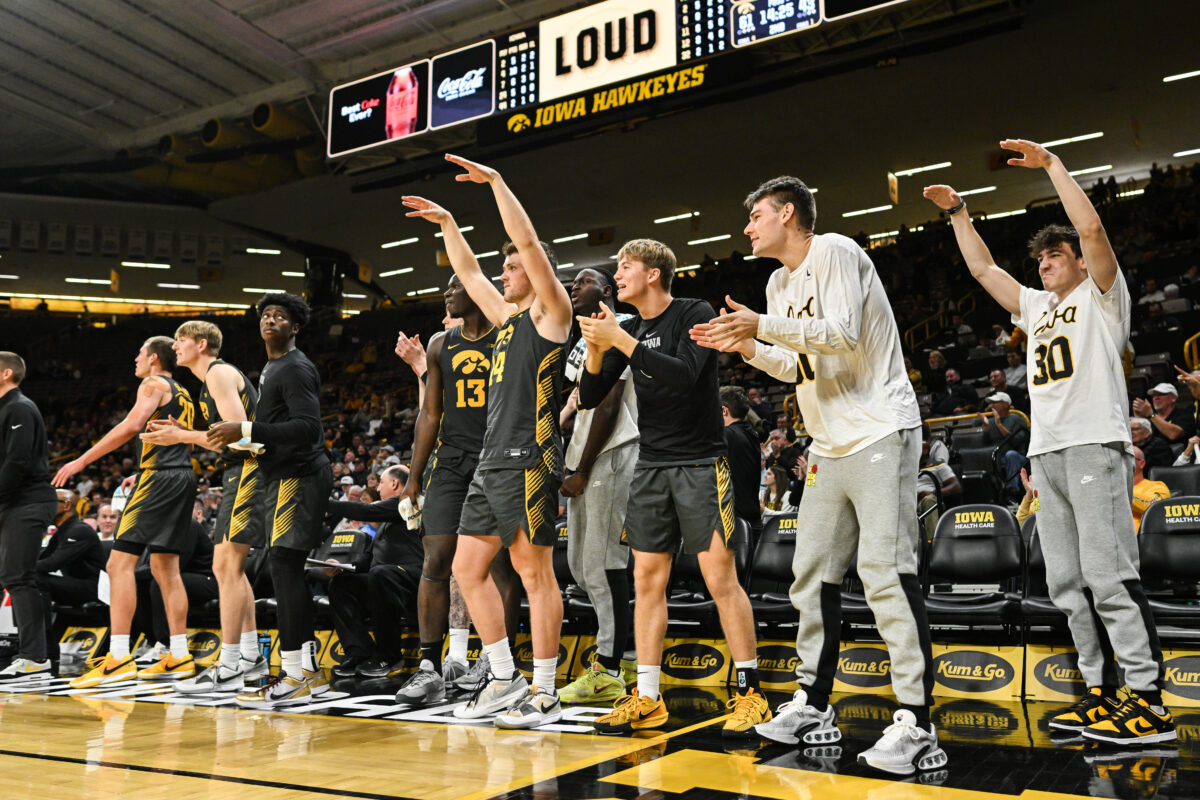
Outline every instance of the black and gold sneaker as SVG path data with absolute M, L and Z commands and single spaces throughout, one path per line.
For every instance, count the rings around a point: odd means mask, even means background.
M 1113 713 L 1120 704 L 1114 699 L 1104 696 L 1099 688 L 1093 687 L 1077 702 L 1050 719 L 1048 723 L 1050 729 L 1070 731 L 1079 731 Z
M 1164 707 L 1158 712 L 1143 698 L 1131 691 L 1127 699 L 1109 715 L 1082 729 L 1083 736 L 1102 743 L 1122 745 L 1138 745 L 1174 741 L 1177 737 L 1174 721 L 1169 711 Z

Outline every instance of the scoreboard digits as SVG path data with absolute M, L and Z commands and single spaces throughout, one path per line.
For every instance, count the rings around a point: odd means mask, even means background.
M 735 46 L 742 47 L 768 39 L 789 34 L 818 24 L 820 20 L 820 11 L 817 0 L 736 0 L 731 10 L 732 39 Z

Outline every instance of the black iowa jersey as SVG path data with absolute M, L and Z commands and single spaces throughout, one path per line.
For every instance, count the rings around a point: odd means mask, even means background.
M 443 396 L 443 412 L 438 436 L 439 448 L 444 445 L 477 456 L 482 448 L 487 422 L 487 388 L 497 333 L 494 326 L 478 339 L 472 340 L 464 335 L 460 325 L 444 333 L 438 360 L 442 378 Z
M 191 444 L 159 445 L 143 442 L 139 465 L 141 469 L 159 469 L 183 467 L 191 467 Z M 169 384 L 171 395 L 169 402 L 157 408 L 150 418 L 150 421 L 172 417 L 188 428 L 194 427 L 195 406 L 192 399 L 184 387 L 167 374 L 157 376 Z M 149 421 L 145 430 L 149 432 Z
M 211 427 L 223 421 L 216 403 L 205 380 L 202 385 L 199 401 L 199 411 L 206 426 Z M 258 404 L 258 390 L 245 375 L 238 370 L 243 382 L 243 388 L 237 394 L 246 414 L 247 420 L 254 422 Z M 245 460 L 253 455 L 250 451 L 225 449 L 221 453 L 222 460 L 227 463 Z M 210 364 L 209 370 L 218 365 L 233 366 L 219 359 Z
M 549 341 L 539 335 L 527 309 L 510 317 L 496 335 L 488 387 L 487 422 L 479 468 L 529 468 L 541 462 L 553 475 L 562 475 L 562 441 L 559 419 L 564 344 Z

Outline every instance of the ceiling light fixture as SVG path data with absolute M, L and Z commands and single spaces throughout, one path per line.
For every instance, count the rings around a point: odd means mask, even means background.
M 107 279 L 92 279 L 70 277 L 65 278 L 65 282 L 75 284 L 111 285 L 111 281 Z
M 700 215 L 700 212 L 695 211 L 659 218 L 653 220 L 654 224 L 658 224 L 692 218 Z
M 1167 76 L 1162 79 L 1164 83 L 1176 81 L 1194 77 L 1200 76 L 1200 70 L 1197 70 L 1189 72 Z
M 274 255 L 279 255 L 283 252 L 279 249 L 261 248 L 246 248 L 246 253 L 249 254 Z
M 552 240 L 552 243 L 563 243 L 587 238 L 589 234 L 585 233 L 556 238 Z
M 948 161 L 910 169 L 896 171 L 894 174 L 898 177 L 905 177 L 920 173 L 948 167 L 952 166 L 952 162 Z
M 1104 137 L 1104 132 L 1096 132 L 1087 134 L 1045 142 L 1041 143 L 1043 147 L 1051 147 L 1084 141 Z
M 1181 151 L 1174 153 L 1173 157 L 1179 158 L 1197 154 L 1200 154 L 1200 148 L 1196 148 L 1198 149 L 1193 149 Z
M 574 262 L 566 262 L 568 263 L 559 264 L 556 269 L 558 270 L 562 270 L 571 268 L 575 266 Z
M 474 230 L 476 226 L 466 226 L 458 229 L 462 233 L 466 233 Z M 434 234 L 435 238 L 443 238 L 443 234 L 440 231 Z
M 961 196 L 966 196 L 990 192 L 996 190 L 997 186 L 987 186 L 969 190 L 965 190 L 957 193 Z
M 1069 172 L 1069 176 L 1076 176 L 1108 171 L 1113 169 L 1113 165 L 1109 164 Z
M 169 269 L 170 265 L 165 263 L 126 261 L 120 262 L 120 266 L 132 268 L 163 269 Z
M 284 271 L 280 274 L 285 277 L 299 277 L 301 278 L 306 277 L 306 273 L 302 272 L 290 271 Z
M 500 255 L 500 251 L 496 250 L 491 251 L 487 251 L 482 253 L 475 254 L 476 260 L 495 256 Z
M 192 284 L 162 283 L 158 283 L 157 286 L 161 288 L 196 290 L 201 289 L 200 285 Z
M 414 243 L 419 241 L 419 237 L 412 237 L 407 239 L 388 242 L 380 245 L 380 249 L 389 249 L 400 246 Z
M 688 245 L 698 245 L 712 242 L 721 241 L 732 238 L 732 234 L 724 234 L 715 236 L 692 240 L 687 242 Z
M 283 293 L 283 289 L 248 287 L 243 287 L 242 291 L 246 293 L 258 293 L 262 294 Z
M 391 277 L 397 275 L 411 273 L 414 269 L 410 267 L 408 268 L 402 268 L 380 273 L 378 277 L 382 278 L 387 277 Z
M 889 205 L 880 206 L 846 212 L 842 213 L 843 218 L 851 217 L 873 213 L 885 211 L 893 209 L 893 205 L 889 204 Z

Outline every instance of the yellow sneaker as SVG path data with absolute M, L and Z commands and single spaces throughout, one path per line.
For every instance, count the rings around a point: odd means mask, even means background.
M 772 715 L 766 698 L 752 688 L 748 688 L 745 694 L 736 695 L 727 701 L 726 708 L 733 713 L 723 726 L 723 734 L 732 737 L 757 737 L 753 726 L 771 721 Z
M 249 690 L 235 696 L 238 707 L 263 710 L 271 710 L 282 707 L 307 703 L 328 689 L 328 683 L 323 671 L 310 672 L 305 670 L 301 679 L 291 678 L 281 671 L 264 686 L 256 690 Z
M 626 695 L 618 700 L 612 712 L 596 719 L 593 724 L 596 731 L 603 734 L 620 734 L 629 733 L 633 731 L 660 727 L 667 721 L 669 714 L 661 698 L 653 700 L 639 695 L 636 689 L 630 694 Z
M 172 681 L 190 678 L 196 676 L 196 667 L 194 659 L 190 654 L 182 659 L 177 659 L 168 653 L 166 657 L 149 667 L 138 671 L 137 676 L 138 680 L 155 681 Z
M 69 684 L 72 689 L 86 689 L 136 680 L 138 674 L 137 665 L 132 657 L 127 656 L 120 660 L 109 654 L 104 656 L 89 660 L 87 665 L 91 668 L 83 674 L 71 680 Z

